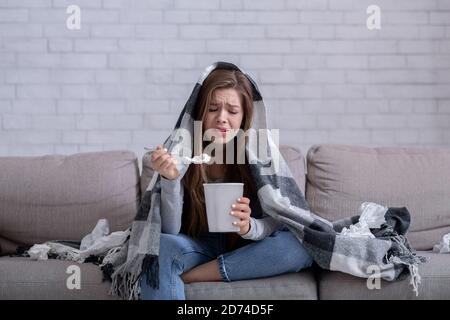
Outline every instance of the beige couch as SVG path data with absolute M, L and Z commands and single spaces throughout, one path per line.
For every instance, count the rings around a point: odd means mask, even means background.
M 361 202 L 372 201 L 388 206 L 406 206 L 412 215 L 412 223 L 408 236 L 412 245 L 431 261 L 420 268 L 422 279 L 419 298 L 414 296 L 408 279 L 394 282 L 381 281 L 381 289 L 368 290 L 366 280 L 337 272 L 331 272 L 312 268 L 299 272 L 269 278 L 232 282 L 193 283 L 186 286 L 187 299 L 450 299 L 450 255 L 429 252 L 450 229 L 450 149 L 426 148 L 373 148 L 337 145 L 315 145 L 307 153 L 307 175 L 305 175 L 305 160 L 297 148 L 282 145 L 281 150 L 302 191 L 306 191 L 306 197 L 314 212 L 329 220 L 355 215 Z M 109 152 L 82 153 L 69 156 L 53 155 L 38 157 L 0 157 L 0 255 L 0 299 L 111 299 L 108 295 L 109 283 L 103 282 L 99 267 L 89 263 L 81 264 L 81 289 L 68 289 L 66 283 L 68 278 L 67 267 L 74 263 L 58 260 L 39 261 L 7 256 L 19 244 L 31 244 L 58 239 L 80 241 L 83 236 L 90 232 L 100 218 L 108 218 L 112 231 L 127 229 L 138 207 L 141 196 L 151 177 L 148 154 L 144 156 L 142 175 L 140 175 L 137 156 L 131 151 L 107 151 Z

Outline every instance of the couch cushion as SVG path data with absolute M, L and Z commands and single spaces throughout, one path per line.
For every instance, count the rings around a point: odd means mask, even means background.
M 187 299 L 192 300 L 206 300 L 210 299 L 217 300 L 244 300 L 248 299 L 253 300 L 261 299 L 270 300 L 317 300 L 317 287 L 312 269 L 308 269 L 297 273 L 290 273 L 268 278 L 247 280 L 231 282 L 203 282 L 187 284 L 185 290 Z
M 406 278 L 392 282 L 381 280 L 380 289 L 375 289 L 369 290 L 367 286 L 367 280 L 339 272 L 333 272 L 321 270 L 318 276 L 319 298 L 324 300 L 337 299 L 346 299 L 350 300 L 359 299 L 387 299 L 450 299 L 450 255 L 434 253 L 430 251 L 418 251 L 417 253 L 428 258 L 428 262 L 419 266 L 419 273 L 421 277 L 421 283 L 419 286 L 419 295 L 416 297 L 411 284 L 409 274 Z
M 306 196 L 313 212 L 331 221 L 358 214 L 358 208 L 362 202 L 369 201 L 392 207 L 407 207 L 411 214 L 412 220 L 408 235 L 411 245 L 418 250 L 431 250 L 434 244 L 439 243 L 442 236 L 450 231 L 450 149 L 438 148 L 376 148 L 335 145 L 315 145 L 307 153 L 307 179 Z
M 15 258 L 1 257 L 0 262 L 0 300 L 5 299 L 118 299 L 108 294 L 111 283 L 107 281 L 103 282 L 101 272 L 98 266 L 90 263 L 79 264 L 72 262 L 52 259 L 45 261 L 33 261 L 27 258 L 13 257 Z M 230 300 L 245 299 L 304 299 L 313 300 L 317 299 L 317 288 L 312 269 L 294 273 L 286 274 L 269 278 L 230 282 L 210 282 L 194 283 L 186 285 L 186 298 L 195 300 L 200 299 L 208 300 L 213 299 L 226 299 Z M 67 289 L 67 279 L 74 273 L 67 273 L 67 268 L 71 265 L 80 266 L 80 289 Z
M 13 258 L 3 257 L 0 260 L 0 300 L 5 299 L 50 299 L 54 300 L 59 299 L 114 299 L 115 297 L 108 295 L 111 283 L 107 281 L 102 282 L 102 274 L 98 266 L 91 263 L 86 263 L 80 264 L 68 261 L 50 259 L 46 261 L 34 261 L 30 259 L 17 257 Z M 75 288 L 69 289 L 67 285 L 67 281 L 73 279 L 74 272 L 66 269 L 71 265 L 75 265 L 80 267 L 80 289 Z
M 22 242 L 28 244 L 40 243 L 50 240 L 80 240 L 93 229 L 100 218 L 107 218 L 110 224 L 110 231 L 124 230 L 128 227 L 136 214 L 140 199 L 139 176 L 138 162 L 135 153 L 128 151 L 107 151 L 99 152 L 81 153 L 67 156 L 61 155 L 51 155 L 36 157 L 0 157 L 0 236 L 11 242 Z
M 280 145 L 280 151 L 283 157 L 288 164 L 292 174 L 300 189 L 304 195 L 305 189 L 305 160 L 300 150 L 294 147 L 286 145 Z M 144 195 L 145 191 L 148 186 L 153 175 L 153 169 L 151 169 L 151 151 L 144 154 L 142 161 L 141 188 L 142 197 Z

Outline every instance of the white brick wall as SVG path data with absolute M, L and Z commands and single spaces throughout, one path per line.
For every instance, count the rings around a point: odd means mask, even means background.
M 212 0 L 0 0 L 0 156 L 84 152 L 124 148 L 132 150 L 141 158 L 145 147 L 161 143 L 170 132 L 183 105 L 204 67 L 217 60 L 228 61 L 238 64 L 257 81 L 265 98 L 271 127 L 280 129 L 280 142 L 293 144 L 305 151 L 314 143 L 342 143 L 368 145 L 450 146 L 450 0 Z M 366 7 L 376 3 L 381 9 L 382 30 L 370 31 L 366 28 Z M 66 7 L 77 3 L 81 8 L 81 30 L 67 30 L 66 25 Z

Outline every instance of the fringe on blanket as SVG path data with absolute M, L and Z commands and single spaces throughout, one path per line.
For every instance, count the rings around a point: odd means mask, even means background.
M 159 288 L 159 279 L 158 275 L 159 271 L 159 265 L 158 256 L 154 255 L 137 255 L 133 260 L 121 264 L 120 262 L 126 260 L 127 254 L 127 250 L 111 250 L 105 257 L 102 264 L 100 266 L 105 278 L 111 281 L 110 294 L 115 295 L 128 300 L 135 300 L 139 299 L 140 291 L 140 280 L 145 273 L 146 279 L 146 283 L 153 288 Z
M 139 290 L 140 284 L 139 282 L 140 274 L 136 268 L 130 272 L 126 268 L 130 266 L 129 262 L 117 267 L 112 276 L 112 282 L 110 292 L 110 294 L 119 296 L 123 299 L 131 300 L 135 300 L 139 299 Z M 135 266 L 139 266 L 141 261 L 138 261 L 139 256 L 137 256 L 137 259 L 131 261 Z
M 142 270 L 141 274 L 144 273 L 146 274 L 146 283 L 153 288 L 158 289 L 159 289 L 159 265 L 158 256 L 154 255 L 146 255 L 143 261 Z
M 418 287 L 421 282 L 421 278 L 418 269 L 419 269 L 418 264 L 427 262 L 427 257 L 419 256 L 414 253 L 405 236 L 401 235 L 396 235 L 389 238 L 396 244 L 396 248 L 398 251 L 390 255 L 392 256 L 387 257 L 387 261 L 395 265 L 402 264 L 407 266 L 411 277 L 410 283 L 413 287 L 413 290 L 418 297 Z

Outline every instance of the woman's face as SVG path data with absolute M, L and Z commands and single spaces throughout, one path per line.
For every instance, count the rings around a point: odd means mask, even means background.
M 241 98 L 238 92 L 234 89 L 228 88 L 230 89 L 217 89 L 213 91 L 210 104 L 206 108 L 206 112 L 203 124 L 203 127 L 208 137 L 215 137 L 214 143 L 226 143 L 232 139 L 237 134 L 242 122 L 244 114 Z

